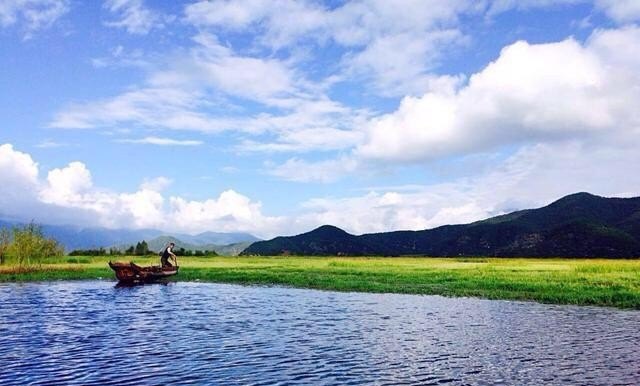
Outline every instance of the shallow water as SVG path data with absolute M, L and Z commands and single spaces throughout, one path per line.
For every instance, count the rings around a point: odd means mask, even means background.
M 309 290 L 196 283 L 172 283 L 119 288 L 107 281 L 0 284 L 0 385 L 95 385 L 238 384 L 244 385 L 293 384 L 625 384 L 640 384 L 640 312 L 602 308 L 542 305 L 533 303 L 389 294 L 341 293 Z

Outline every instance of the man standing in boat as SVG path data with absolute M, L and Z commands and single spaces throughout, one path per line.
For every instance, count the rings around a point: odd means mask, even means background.
M 163 268 L 168 267 L 172 267 L 171 263 L 169 261 L 170 257 L 175 262 L 177 266 L 176 260 L 176 256 L 173 252 L 173 247 L 174 249 L 175 245 L 172 241 L 165 249 L 162 255 L 161 260 L 161 264 Z

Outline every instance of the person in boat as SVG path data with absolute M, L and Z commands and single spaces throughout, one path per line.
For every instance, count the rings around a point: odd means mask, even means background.
M 167 246 L 164 250 L 164 251 L 161 258 L 161 264 L 163 268 L 166 267 L 172 267 L 172 265 L 169 261 L 169 259 L 172 259 L 176 264 L 176 256 L 173 252 L 173 249 L 176 245 L 172 242 L 167 245 Z

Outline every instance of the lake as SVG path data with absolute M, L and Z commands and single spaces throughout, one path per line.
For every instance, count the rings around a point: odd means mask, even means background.
M 109 280 L 14 284 L 0 284 L 0 385 L 152 385 L 183 384 L 263 385 L 280 384 L 421 384 L 532 384 L 640 384 L 640 312 L 604 308 L 546 305 L 534 303 L 415 295 L 347 293 L 284 288 L 196 283 L 177 283 L 119 287 Z

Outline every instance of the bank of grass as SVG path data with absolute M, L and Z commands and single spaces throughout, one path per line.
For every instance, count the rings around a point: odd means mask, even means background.
M 278 257 L 209 257 L 209 258 L 180 258 L 180 273 L 171 279 L 179 281 L 200 281 L 245 284 L 277 285 L 342 291 L 383 292 L 414 294 L 434 294 L 448 296 L 468 296 L 495 299 L 529 300 L 547 303 L 606 306 L 640 309 L 640 260 L 572 259 L 551 259 L 443 258 L 382 258 Z M 0 266 L 0 282 L 84 279 L 113 279 L 114 275 L 107 265 L 108 257 L 65 257 L 43 263 L 40 267 L 27 271 L 19 271 L 13 266 Z M 158 263 L 155 258 L 119 258 L 125 261 L 133 260 L 141 265 Z

